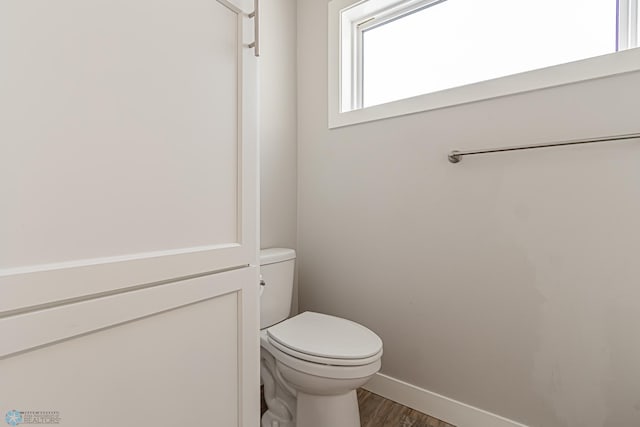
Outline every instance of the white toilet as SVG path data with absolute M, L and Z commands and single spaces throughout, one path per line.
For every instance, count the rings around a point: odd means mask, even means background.
M 261 271 L 261 375 L 268 409 L 261 421 L 262 427 L 360 427 L 358 404 L 355 390 L 364 384 L 381 368 L 382 341 L 376 334 L 363 326 L 345 319 L 312 312 L 306 312 L 288 319 L 292 295 L 295 253 L 292 249 L 273 248 L 260 251 Z

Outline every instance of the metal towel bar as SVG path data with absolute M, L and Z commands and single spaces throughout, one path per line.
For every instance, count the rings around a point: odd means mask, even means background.
M 449 153 L 448 158 L 451 163 L 459 163 L 464 155 L 470 155 L 501 152 L 521 150 L 552 147 L 602 142 L 628 140 L 640 138 L 640 133 L 634 133 L 632 134 L 618 135 L 584 139 L 546 143 L 532 144 L 517 146 L 505 147 L 488 149 L 470 150 L 454 150 Z

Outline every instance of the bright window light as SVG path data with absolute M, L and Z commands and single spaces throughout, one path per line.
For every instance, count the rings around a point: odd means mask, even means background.
M 360 91 L 356 96 L 362 108 L 423 94 L 610 53 L 618 51 L 618 3 L 614 0 L 535 0 L 525 1 L 503 0 L 448 0 L 428 3 L 403 15 L 365 21 L 359 24 L 360 37 L 360 83 L 353 88 Z M 637 40 L 637 24 L 632 39 Z M 637 8 L 635 8 L 635 19 L 630 20 L 637 22 Z

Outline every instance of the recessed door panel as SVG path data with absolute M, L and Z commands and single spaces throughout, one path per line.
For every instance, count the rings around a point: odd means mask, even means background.
M 2 199 L 11 201 L 0 210 L 0 268 L 17 267 L 238 242 L 239 126 L 240 21 L 237 13 L 215 0 L 154 1 L 60 0 L 54 2 L 34 1 L 0 3 L 0 134 L 2 142 L 0 165 Z
M 3 414 L 13 409 L 24 412 L 57 412 L 62 425 L 72 427 L 152 426 L 161 427 L 174 427 L 180 425 L 207 426 L 238 426 L 237 294 L 230 294 L 44 347 L 0 361 L 0 373 L 4 384 L 18 385 L 10 390 L 0 390 Z M 192 330 L 195 323 L 199 325 L 197 334 Z

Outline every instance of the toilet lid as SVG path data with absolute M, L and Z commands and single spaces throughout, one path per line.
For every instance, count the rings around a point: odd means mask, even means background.
M 289 353 L 299 353 L 326 359 L 360 360 L 373 357 L 382 351 L 382 341 L 377 335 L 362 325 L 345 319 L 323 314 L 311 312 L 305 312 L 266 329 L 270 339 L 281 345 L 277 347 L 284 351 L 293 350 Z

